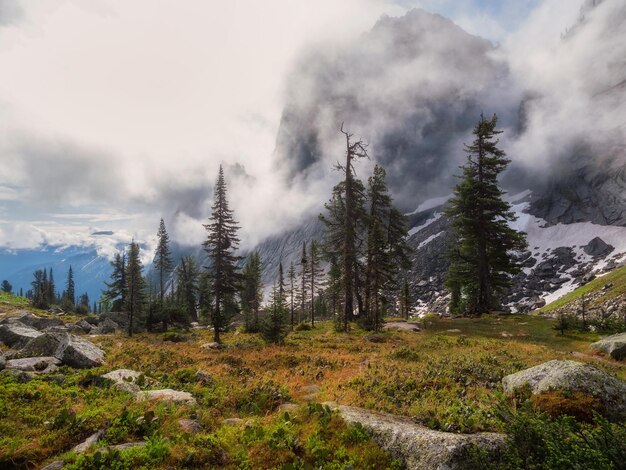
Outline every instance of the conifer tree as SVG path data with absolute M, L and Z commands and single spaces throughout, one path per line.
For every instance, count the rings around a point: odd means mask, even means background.
M 281 296 L 279 287 L 277 283 L 275 283 L 272 290 L 270 301 L 268 308 L 268 314 L 263 323 L 261 330 L 261 334 L 266 341 L 279 344 L 282 344 L 288 333 L 288 327 L 287 316 L 288 308 L 284 296 Z
M 198 321 L 197 311 L 199 287 L 199 277 L 200 273 L 196 259 L 192 256 L 183 256 L 179 265 L 176 270 L 178 282 L 177 291 L 180 296 L 180 300 L 187 317 L 185 320 L 189 319 L 193 321 Z
M 405 276 L 402 288 L 400 298 L 400 310 L 401 316 L 407 320 L 409 319 L 411 303 L 410 289 L 407 276 L 406 278 Z
M 111 282 L 105 282 L 107 289 L 102 291 L 102 298 L 111 303 L 111 311 L 119 311 L 126 307 L 126 296 L 127 290 L 126 275 L 127 271 L 126 266 L 126 255 L 124 251 L 115 254 L 112 262 L 111 260 L 112 271 L 111 276 Z
M 385 180 L 386 172 L 380 165 L 376 165 L 373 174 L 368 181 L 368 192 L 369 212 L 367 222 L 368 231 L 367 236 L 366 287 L 366 302 L 367 320 L 363 326 L 378 331 L 382 325 L 383 319 L 382 307 L 386 300 L 384 296 L 385 291 L 391 294 L 398 286 L 400 269 L 409 267 L 407 236 L 407 226 L 405 218 L 393 205 L 393 201 L 389 193 Z
M 145 300 L 145 281 L 142 274 L 143 267 L 140 258 L 140 249 L 138 244 L 133 240 L 129 246 L 128 259 L 126 267 L 126 307 L 129 317 L 128 336 L 132 337 L 134 325 L 139 320 Z
M 75 287 L 74 278 L 73 273 L 72 266 L 70 265 L 67 276 L 66 289 L 65 293 L 65 297 L 69 305 L 73 307 L 76 302 Z
M 208 232 L 208 237 L 204 244 L 205 249 L 208 254 L 211 264 L 209 272 L 211 280 L 213 303 L 213 309 L 211 313 L 211 320 L 213 325 L 215 342 L 220 342 L 220 331 L 226 328 L 228 324 L 228 315 L 232 309 L 234 302 L 234 296 L 238 291 L 240 283 L 240 275 L 238 271 L 237 264 L 240 258 L 235 253 L 239 243 L 237 235 L 238 226 L 229 207 L 227 199 L 227 190 L 222 166 L 220 165 L 215 191 L 215 196 L 212 208 L 212 214 L 209 219 L 209 223 L 204 226 Z
M 342 275 L 343 303 L 343 321 L 342 330 L 346 332 L 354 310 L 354 298 L 358 301 L 359 315 L 363 310 L 363 303 L 360 290 L 361 282 L 359 272 L 359 248 L 361 244 L 364 222 L 366 216 L 364 208 L 365 192 L 363 184 L 356 176 L 354 165 L 355 160 L 367 158 L 367 146 L 362 140 L 352 141 L 353 135 L 343 130 L 343 124 L 341 130 L 345 137 L 346 143 L 345 164 L 338 164 L 335 168 L 344 173 L 344 180 L 334 187 L 331 201 L 326 204 L 327 216 L 320 215 L 320 219 L 326 226 L 326 231 L 324 244 L 328 252 L 334 252 L 339 255 Z
M 289 297 L 290 307 L 290 324 L 293 329 L 294 323 L 295 299 L 295 288 L 296 272 L 295 267 L 293 262 L 291 262 L 288 272 Z
M 157 246 L 155 250 L 154 266 L 157 271 L 159 280 L 159 294 L 160 304 L 163 304 L 165 289 L 165 280 L 167 276 L 175 268 L 171 256 L 171 251 L 169 247 L 169 236 L 167 232 L 163 218 L 161 218 L 157 235 Z
M 202 272 L 199 277 L 199 293 L 198 302 L 199 306 L 200 316 L 199 320 L 204 324 L 208 324 L 210 320 L 210 313 L 212 309 L 212 291 L 210 282 L 210 278 L 207 272 Z
M 56 292 L 53 270 L 51 266 L 45 293 L 46 291 L 46 301 L 48 305 L 55 304 L 56 302 Z
M 12 288 L 12 286 L 8 280 L 3 280 L 1 286 L 2 292 L 9 293 L 9 294 L 12 293 L 13 286 Z
M 485 313 L 498 307 L 500 298 L 511 284 L 511 277 L 520 271 L 519 265 L 511 254 L 526 248 L 525 234 L 511 228 L 508 223 L 517 220 L 509 204 L 503 200 L 503 192 L 498 184 L 498 177 L 510 161 L 499 147 L 496 136 L 503 131 L 496 130 L 497 118 L 496 114 L 489 120 L 482 115 L 473 132 L 475 138 L 472 145 L 464 147 L 468 155 L 466 164 L 462 167 L 463 173 L 446 212 L 454 228 L 455 242 L 450 254 L 450 268 L 445 282 L 452 293 L 451 309 L 462 309 L 471 314 Z
M 307 276 L 309 284 L 310 297 L 311 301 L 311 326 L 315 327 L 315 297 L 316 291 L 322 284 L 321 278 L 323 274 L 323 270 L 321 266 L 321 254 L 317 243 L 314 239 L 310 245 L 309 256 L 307 266 Z
M 259 316 L 260 307 L 263 300 L 262 267 L 262 263 L 259 252 L 255 251 L 249 257 L 244 267 L 241 297 L 241 308 L 244 315 L 244 327 L 247 332 L 258 332 L 260 327 Z
M 329 268 L 327 280 L 327 293 L 329 298 L 332 315 L 335 320 L 337 320 L 337 314 L 341 306 L 340 302 L 341 290 L 341 270 L 335 255 L 330 255 Z M 337 326 L 341 329 L 341 324 L 337 324 Z
M 306 243 L 304 240 L 302 247 L 302 251 L 300 263 L 301 267 L 300 277 L 301 275 L 300 289 L 298 293 L 298 299 L 300 306 L 300 310 L 299 321 L 304 321 L 306 313 L 306 308 L 307 294 L 308 290 L 307 288 L 308 284 L 307 279 L 307 271 L 308 261 L 306 247 Z

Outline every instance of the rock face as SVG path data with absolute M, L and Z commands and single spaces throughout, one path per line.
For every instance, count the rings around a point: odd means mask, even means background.
M 160 390 L 156 390 L 142 391 L 137 394 L 137 401 L 154 401 L 173 402 L 182 403 L 190 405 L 196 405 L 196 400 L 190 393 L 171 389 L 162 389 Z
M 620 333 L 602 339 L 599 341 L 592 344 L 591 348 L 604 352 L 612 357 L 613 359 L 620 360 L 626 359 L 626 333 Z
M 16 322 L 7 323 L 0 325 L 0 341 L 6 345 L 13 348 L 23 346 L 29 341 L 41 335 L 42 333 L 33 328 L 22 323 L 15 321 Z
M 505 439 L 504 435 L 493 433 L 482 433 L 467 435 L 435 431 L 416 424 L 407 418 L 373 412 L 359 408 L 340 405 L 336 407 L 343 419 L 349 423 L 360 423 L 372 436 L 379 445 L 404 462 L 408 470 L 452 470 L 468 468 L 464 463 L 468 446 L 475 445 L 490 451 L 494 451 L 503 446 Z
M 576 391 L 585 393 L 599 399 L 604 405 L 607 417 L 618 420 L 626 418 L 626 383 L 625 383 L 603 371 L 584 363 L 573 361 L 553 360 L 542 364 L 504 377 L 502 382 L 505 392 L 511 393 L 516 389 L 527 385 L 531 388 L 533 395 L 554 390 Z

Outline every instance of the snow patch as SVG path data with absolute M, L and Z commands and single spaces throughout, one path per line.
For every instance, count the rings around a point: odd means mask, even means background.
M 432 241 L 440 236 L 446 232 L 443 231 L 441 231 L 437 233 L 433 235 L 432 235 L 420 243 L 417 249 L 421 249 Z
M 449 195 L 441 197 L 429 199 L 423 202 L 417 207 L 415 211 L 405 214 L 408 216 L 417 214 L 424 211 L 438 207 L 446 203 L 454 194 L 449 194 Z
M 428 226 L 435 222 L 442 217 L 443 213 L 435 213 L 432 217 L 428 219 L 425 223 L 419 226 L 411 228 L 408 232 L 408 237 L 410 237 L 419 232 Z

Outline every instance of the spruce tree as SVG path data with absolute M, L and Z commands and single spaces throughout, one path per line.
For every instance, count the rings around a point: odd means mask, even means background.
M 197 311 L 199 287 L 199 277 L 200 273 L 196 259 L 192 256 L 183 256 L 178 267 L 176 268 L 177 280 L 177 291 L 180 297 L 180 302 L 187 317 L 182 319 L 185 323 L 190 320 L 193 321 L 198 321 Z
M 344 180 L 334 187 L 331 201 L 326 204 L 327 215 L 320 215 L 320 219 L 326 226 L 325 240 L 324 244 L 327 252 L 336 253 L 340 262 L 342 274 L 343 304 L 343 331 L 348 331 L 348 324 L 352 317 L 354 309 L 354 301 L 356 297 L 359 314 L 363 314 L 364 308 L 361 292 L 362 282 L 361 269 L 359 261 L 362 241 L 364 223 L 366 216 L 364 207 L 365 197 L 365 189 L 363 184 L 356 176 L 354 165 L 355 160 L 367 158 L 367 146 L 362 140 L 352 141 L 353 135 L 344 130 L 342 125 L 341 132 L 345 135 L 346 143 L 345 164 L 338 164 L 335 168 L 344 174 Z
M 241 307 L 244 317 L 244 327 L 247 332 L 258 332 L 260 327 L 259 316 L 260 307 L 263 300 L 262 263 L 259 252 L 255 251 L 248 258 L 243 270 L 243 276 L 241 296 Z
M 482 114 L 473 131 L 475 138 L 472 145 L 466 146 L 467 162 L 462 168 L 463 173 L 445 214 L 451 219 L 455 238 L 454 245 L 450 253 L 450 268 L 445 282 L 452 293 L 451 311 L 461 309 L 470 314 L 486 313 L 498 307 L 502 296 L 511 285 L 511 278 L 521 270 L 512 254 L 526 248 L 525 234 L 512 229 L 508 224 L 516 219 L 509 204 L 503 200 L 504 193 L 499 186 L 498 177 L 510 161 L 498 146 L 499 140 L 495 137 L 503 131 L 496 130 L 497 118 L 496 114 L 490 119 L 485 119 Z
M 300 310 L 299 321 L 304 321 L 306 313 L 306 309 L 305 309 L 307 298 L 308 287 L 307 276 L 307 271 L 308 261 L 306 247 L 306 243 L 304 240 L 302 247 L 302 252 L 300 262 L 301 269 L 300 276 L 301 276 L 300 289 L 298 293 L 298 302 L 300 305 Z
M 295 299 L 295 290 L 296 272 L 295 267 L 293 262 L 291 262 L 288 272 L 289 291 L 290 311 L 290 324 L 293 329 L 294 323 Z
M 272 290 L 270 301 L 268 308 L 268 314 L 263 323 L 261 329 L 261 333 L 264 339 L 269 342 L 280 344 L 284 343 L 284 338 L 287 336 L 289 328 L 288 327 L 287 315 L 288 309 L 284 296 L 281 297 L 279 285 L 275 283 Z
M 205 249 L 211 262 L 209 273 L 211 279 L 213 303 L 213 309 L 211 313 L 211 319 L 214 330 L 214 341 L 220 343 L 220 331 L 228 326 L 228 316 L 234 305 L 234 297 L 240 286 L 240 276 L 237 266 L 240 257 L 235 254 L 239 241 L 237 234 L 238 226 L 229 207 L 226 195 L 227 191 L 223 169 L 220 165 L 215 191 L 215 196 L 212 208 L 212 214 L 209 219 L 209 223 L 204 226 L 208 232 L 208 237 L 204 244 Z
M 75 287 L 73 272 L 71 264 L 68 271 L 67 278 L 65 296 L 67 302 L 73 307 L 76 302 Z
M 330 265 L 327 278 L 327 293 L 329 298 L 332 315 L 335 320 L 337 320 L 337 314 L 341 306 L 341 270 L 335 255 L 330 255 L 329 262 Z M 336 323 L 341 328 L 341 323 Z
M 404 280 L 400 296 L 400 312 L 402 317 L 408 320 L 410 315 L 411 301 L 409 282 L 407 277 L 405 277 Z
M 139 321 L 145 299 L 145 281 L 142 274 L 143 267 L 140 258 L 140 249 L 138 244 L 133 240 L 129 246 L 128 259 L 126 266 L 126 290 L 127 294 L 125 299 L 126 303 L 125 307 L 128 313 L 129 319 L 128 336 L 132 338 L 133 330 Z
M 200 315 L 199 319 L 201 323 L 207 325 L 210 320 L 210 313 L 212 309 L 212 294 L 211 283 L 210 278 L 207 272 L 202 272 L 199 277 L 199 285 L 198 300 Z
M 102 298 L 111 303 L 111 311 L 120 311 L 125 308 L 126 304 L 127 291 L 126 276 L 127 271 L 126 266 L 126 255 L 124 251 L 115 254 L 112 262 L 111 260 L 112 271 L 111 276 L 111 282 L 105 282 L 107 289 L 102 291 Z
M 167 232 L 163 218 L 161 218 L 157 235 L 157 246 L 155 250 L 154 266 L 157 271 L 159 280 L 159 294 L 160 304 L 163 304 L 165 289 L 165 280 L 167 276 L 175 268 L 171 256 L 171 251 L 169 247 L 169 236 Z
M 376 331 L 382 326 L 383 318 L 383 304 L 389 303 L 385 295 L 390 296 L 397 292 L 399 283 L 399 274 L 402 268 L 406 268 L 410 265 L 408 255 L 410 250 L 406 241 L 407 237 L 407 227 L 406 218 L 394 206 L 385 181 L 386 172 L 380 165 L 376 165 L 373 174 L 368 181 L 368 194 L 369 212 L 367 222 L 367 250 L 366 273 L 366 302 L 367 320 L 363 325 Z
M 12 286 L 8 280 L 3 280 L 1 286 L 2 292 L 9 293 L 9 294 L 12 293 L 13 286 L 12 288 Z
M 314 239 L 310 245 L 309 256 L 307 266 L 307 276 L 309 284 L 310 297 L 311 301 L 311 326 L 315 327 L 315 296 L 317 289 L 321 287 L 323 271 L 321 264 L 321 254 L 317 243 Z

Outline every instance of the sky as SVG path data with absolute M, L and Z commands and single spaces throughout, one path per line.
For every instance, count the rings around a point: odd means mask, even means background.
M 101 254 L 112 256 L 118 242 L 128 243 L 132 237 L 152 245 L 161 216 L 165 219 L 172 239 L 187 246 L 200 243 L 206 234 L 202 225 L 210 213 L 212 186 L 221 163 L 232 176 L 231 202 L 242 229 L 243 248 L 249 248 L 270 235 L 292 225 L 320 206 L 316 194 L 303 194 L 285 184 L 273 154 L 285 96 L 286 80 L 302 50 L 313 47 L 326 47 L 351 41 L 371 28 L 381 15 L 398 16 L 417 6 L 450 18 L 470 33 L 483 36 L 495 44 L 542 64 L 548 59 L 537 52 L 560 39 L 560 34 L 577 19 L 580 3 L 551 0 L 522 0 L 511 2 L 492 0 L 275 0 L 178 0 L 0 0 L 0 247 L 12 249 L 36 247 L 44 243 L 63 245 L 96 244 Z M 113 230 L 112 237 L 93 237 L 94 232 Z M 520 60 L 511 67 L 523 68 L 527 63 Z

